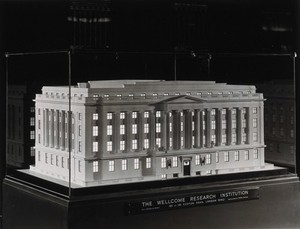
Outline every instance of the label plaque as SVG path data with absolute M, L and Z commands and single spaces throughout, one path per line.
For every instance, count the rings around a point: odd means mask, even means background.
M 204 206 L 216 204 L 221 204 L 240 201 L 253 200 L 259 198 L 259 187 L 254 187 L 256 188 L 239 189 L 225 190 L 219 191 L 192 193 L 193 194 L 179 195 L 150 199 L 144 199 L 139 201 L 135 201 L 126 203 L 125 208 L 125 213 L 128 215 L 156 212 L 157 211 L 163 211 L 175 209 L 187 208 L 191 207 Z

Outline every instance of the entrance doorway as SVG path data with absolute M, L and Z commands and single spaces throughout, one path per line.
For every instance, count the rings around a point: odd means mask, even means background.
M 190 160 L 184 160 L 183 163 L 183 175 L 186 176 L 190 176 L 191 172 L 191 168 L 190 164 L 191 164 Z

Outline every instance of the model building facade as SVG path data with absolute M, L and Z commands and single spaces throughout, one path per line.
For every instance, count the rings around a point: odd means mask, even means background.
M 119 182 L 125 182 L 218 174 L 267 169 L 272 166 L 264 163 L 264 99 L 262 94 L 257 94 L 254 86 L 230 85 L 208 81 L 129 81 L 91 81 L 87 83 L 81 83 L 71 88 L 71 110 L 69 110 L 69 87 L 43 87 L 42 94 L 36 95 L 36 159 L 35 166 L 30 169 L 60 179 L 68 180 L 69 150 L 71 150 L 71 181 L 82 186 Z

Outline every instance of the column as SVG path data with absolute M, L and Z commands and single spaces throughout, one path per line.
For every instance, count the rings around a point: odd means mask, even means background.
M 60 130 L 59 125 L 60 124 L 59 121 L 59 110 L 57 110 L 55 111 L 56 121 L 55 125 L 56 133 L 56 137 L 55 142 L 56 140 L 55 147 L 57 150 L 59 147 L 59 142 L 60 144 L 59 138 L 59 134 Z
M 231 108 L 227 110 L 226 118 L 227 122 L 227 131 L 226 129 L 227 133 L 226 131 L 227 135 L 227 145 L 231 145 L 232 143 L 232 108 Z
M 68 110 L 65 114 L 65 148 L 67 152 L 69 149 L 69 112 Z
M 49 120 L 48 115 L 48 111 L 47 109 L 43 109 L 43 136 L 44 134 L 43 138 L 43 142 L 44 146 L 48 146 L 48 118 Z
M 223 133 L 222 124 L 222 108 L 218 108 L 217 111 L 216 120 L 217 118 L 216 123 L 216 130 L 215 128 L 216 136 L 216 145 L 218 146 L 222 145 L 222 131 Z
M 184 115 L 185 123 L 184 130 L 185 144 L 185 148 L 190 149 L 192 148 L 192 138 L 193 134 L 192 129 L 192 114 L 191 110 L 184 110 Z
M 154 150 L 155 142 L 155 112 L 156 111 L 152 110 L 150 111 L 149 112 L 149 121 L 150 119 L 149 126 L 149 148 L 150 150 Z
M 263 102 L 260 102 L 260 105 L 258 109 L 258 124 L 259 126 L 258 131 L 259 129 L 258 134 L 259 141 L 257 141 L 261 144 L 264 144 L 264 106 Z
M 172 111 L 173 121 L 173 148 L 176 149 L 180 149 L 180 112 L 178 110 L 174 110 Z
M 205 110 L 201 110 L 199 111 L 200 115 L 200 146 L 201 148 L 204 147 L 205 143 L 203 140 L 204 133 L 204 129 L 203 125 L 204 117 L 203 112 L 205 112 Z
M 166 150 L 169 150 L 170 148 L 170 139 L 172 136 L 171 132 L 170 131 L 170 125 L 171 119 L 170 114 L 171 114 L 168 110 L 166 113 Z
M 127 113 L 126 111 L 125 117 L 126 121 L 124 122 L 126 123 L 125 126 L 126 139 L 125 146 L 126 152 L 130 152 L 131 150 L 132 133 L 132 116 L 131 118 L 132 112 L 128 111 Z
M 64 150 L 65 148 L 65 111 L 61 111 L 61 131 L 60 129 L 61 133 L 61 145 L 60 143 L 61 147 L 61 150 Z
M 144 113 L 143 111 L 139 111 L 137 115 L 138 119 L 138 127 L 137 125 L 138 131 L 138 150 L 139 152 L 143 151 L 144 134 Z
M 242 112 L 242 108 L 239 107 L 237 110 L 237 144 L 241 144 L 242 142 L 242 114 L 243 116 Z
M 211 147 L 211 109 L 207 109 L 206 112 L 206 147 Z
M 194 115 L 195 119 L 194 127 L 195 143 L 196 148 L 199 148 L 201 146 L 200 133 L 200 112 L 198 109 L 194 111 Z
M 112 123 L 113 127 L 113 134 L 112 139 L 113 151 L 114 153 L 118 153 L 120 150 L 120 114 L 119 112 L 115 112 L 114 114 L 113 112 L 113 118 Z
M 50 147 L 54 147 L 54 111 L 52 108 L 50 111 L 50 124 L 49 122 L 50 128 Z
M 167 148 L 166 145 L 166 135 L 167 127 L 166 123 L 167 125 L 166 118 L 166 113 L 165 111 L 161 111 L 161 145 L 162 149 L 166 149 Z
M 248 144 L 252 144 L 253 142 L 253 114 L 252 107 L 247 107 L 246 112 L 247 126 L 246 126 L 247 142 Z

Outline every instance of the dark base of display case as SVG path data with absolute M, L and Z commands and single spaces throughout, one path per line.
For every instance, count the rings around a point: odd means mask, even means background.
M 259 227 L 268 228 L 300 228 L 300 185 L 298 177 L 293 174 L 285 174 L 256 178 L 194 184 L 165 187 L 160 187 L 131 190 L 100 193 L 86 193 L 68 198 L 63 195 L 53 192 L 49 192 L 36 186 L 8 177 L 4 181 L 4 224 L 4 229 L 26 228 L 35 229 L 45 228 L 62 229 L 69 228 L 73 229 L 80 228 L 184 228 L 255 228 Z

